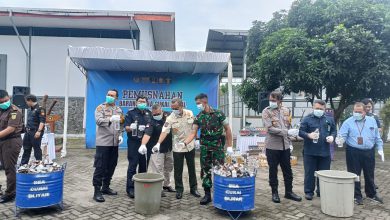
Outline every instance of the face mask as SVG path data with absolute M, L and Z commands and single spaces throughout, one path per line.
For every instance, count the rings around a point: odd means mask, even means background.
M 145 110 L 147 108 L 147 104 L 145 103 L 139 103 L 138 105 L 137 103 L 137 108 L 141 110 Z
M 353 115 L 354 119 L 359 121 L 363 119 L 363 117 L 362 113 L 355 113 L 354 111 Z
M 205 108 L 203 104 L 198 104 L 197 106 L 198 110 L 203 111 L 204 111 Z
M 11 104 L 10 100 L 7 100 L 9 101 L 0 104 L 0 109 L 5 110 L 9 108 Z
M 269 107 L 272 109 L 276 109 L 278 106 L 277 102 L 270 101 L 269 103 Z
M 172 112 L 176 115 L 180 115 L 180 110 L 172 110 Z
M 106 103 L 109 104 L 113 104 L 115 102 L 115 98 L 110 96 L 106 96 Z
M 154 119 L 158 121 L 162 120 L 163 115 L 161 114 L 159 115 L 153 116 Z
M 314 116 L 318 117 L 319 118 L 323 116 L 324 115 L 324 111 L 322 110 L 315 109 L 313 112 Z

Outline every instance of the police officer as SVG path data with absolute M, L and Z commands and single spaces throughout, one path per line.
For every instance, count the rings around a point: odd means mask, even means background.
M 147 172 L 147 164 L 151 153 L 151 149 L 147 150 L 145 146 L 140 147 L 143 136 L 145 129 L 150 127 L 151 120 L 152 114 L 147 108 L 147 98 L 143 96 L 138 96 L 136 99 L 136 108 L 133 109 L 127 112 L 125 119 L 125 128 L 127 132 L 127 137 L 128 153 L 127 155 L 129 163 L 127 173 L 127 183 L 126 188 L 127 194 L 130 198 L 134 198 L 134 183 L 132 179 L 134 174 L 136 174 L 136 169 L 138 165 L 138 173 L 143 173 Z
M 212 167 L 218 164 L 224 164 L 225 155 L 224 148 L 226 142 L 228 154 L 233 154 L 232 145 L 232 136 L 231 129 L 228 122 L 228 119 L 221 111 L 213 109 L 208 103 L 208 98 L 206 94 L 202 93 L 195 97 L 196 104 L 200 112 L 195 119 L 193 127 L 193 134 L 184 142 L 187 143 L 195 137 L 196 137 L 198 129 L 200 128 L 200 147 L 201 153 L 200 157 L 202 185 L 205 191 L 205 195 L 200 202 L 201 205 L 205 205 L 211 202 L 211 190 L 212 184 L 211 173 Z M 226 139 L 224 135 L 224 129 L 226 132 Z
M 291 154 L 290 150 L 291 142 L 288 136 L 297 136 L 299 131 L 296 129 L 291 129 L 291 117 L 290 110 L 287 108 L 282 106 L 282 101 L 283 95 L 279 92 L 272 92 L 269 97 L 269 106 L 263 110 L 262 115 L 263 124 L 267 130 L 266 141 L 266 154 L 269 167 L 269 181 L 272 191 L 272 201 L 275 203 L 280 203 L 280 200 L 278 192 L 278 177 L 277 175 L 279 163 L 283 173 L 285 189 L 285 198 L 296 201 L 300 201 L 303 199 L 292 192 L 292 187 L 293 177 L 290 160 Z
M 177 200 L 182 198 L 184 189 L 182 177 L 184 162 L 184 157 L 186 160 L 188 169 L 190 188 L 190 192 L 193 196 L 197 197 L 201 196 L 197 189 L 197 183 L 195 165 L 195 149 L 193 138 L 190 142 L 185 142 L 188 137 L 193 134 L 192 129 L 194 121 L 194 117 L 192 111 L 184 109 L 184 105 L 183 101 L 179 98 L 174 98 L 171 102 L 172 113 L 166 120 L 157 144 L 154 147 L 159 148 L 161 144 L 172 130 L 173 138 L 173 147 L 174 169 L 174 174 L 176 194 Z
M 173 164 L 172 141 L 172 134 L 170 133 L 167 138 L 163 141 L 159 147 L 153 147 L 156 145 L 162 131 L 163 126 L 169 114 L 168 112 L 164 112 L 159 104 L 152 105 L 152 112 L 153 118 L 150 127 L 146 129 L 142 142 L 143 146 L 147 145 L 147 149 L 152 149 L 152 154 L 150 158 L 149 171 L 154 173 L 158 173 L 164 176 L 163 190 L 170 192 L 176 192 L 171 185 L 171 174 L 173 170 Z M 166 196 L 165 195 L 162 191 L 162 196 Z
M 23 121 L 21 112 L 16 106 L 11 104 L 9 94 L 4 90 L 0 90 L 0 160 L 4 167 L 7 180 L 7 188 L 3 196 L 0 197 L 0 203 L 5 203 L 11 201 L 15 198 L 16 182 L 16 166 L 19 153 L 22 146 L 22 140 L 21 135 L 23 127 Z
M 123 141 L 121 134 L 120 124 L 123 123 L 124 119 L 122 111 L 120 107 L 115 105 L 115 102 L 118 98 L 118 91 L 114 89 L 110 89 L 107 93 L 105 102 L 97 107 L 95 111 L 95 119 L 97 127 L 96 132 L 96 151 L 94 164 L 95 170 L 93 176 L 94 195 L 93 199 L 98 202 L 104 202 L 105 200 L 102 194 L 111 195 L 117 195 L 117 192 L 111 189 L 110 186 L 111 180 L 118 162 L 118 147 Z
M 384 161 L 383 142 L 380 136 L 376 121 L 371 117 L 366 117 L 365 105 L 360 102 L 354 104 L 353 116 L 347 119 L 342 125 L 339 132 L 341 137 L 336 137 L 336 142 L 340 147 L 345 140 L 346 144 L 346 156 L 347 170 L 360 176 L 363 169 L 365 184 L 365 192 L 367 197 L 371 200 L 376 202 L 383 203 L 383 201 L 377 193 L 374 182 L 375 160 L 375 149 L 377 149 L 379 155 L 382 157 L 382 161 Z M 363 205 L 363 199 L 361 191 L 361 186 L 360 182 L 355 182 L 355 202 L 359 205 Z
M 37 96 L 30 94 L 25 97 L 26 102 L 30 109 L 29 110 L 26 129 L 26 132 L 23 139 L 23 155 L 21 160 L 21 164 L 28 164 L 31 155 L 32 147 L 34 150 L 34 155 L 35 159 L 41 161 L 42 159 L 42 155 L 41 142 L 44 128 L 46 120 L 46 114 L 45 110 L 37 103 Z
M 305 198 L 312 201 L 314 193 L 316 179 L 314 175 L 315 171 L 324 170 L 329 170 L 331 162 L 330 146 L 334 141 L 336 137 L 336 127 L 333 119 L 324 115 L 326 104 L 323 100 L 315 100 L 313 106 L 313 112 L 304 118 L 301 123 L 298 135 L 304 139 L 304 144 L 303 155 L 305 176 L 304 177 L 304 186 Z M 317 180 L 317 196 L 320 197 L 319 184 Z M 318 129 L 318 133 L 314 132 Z

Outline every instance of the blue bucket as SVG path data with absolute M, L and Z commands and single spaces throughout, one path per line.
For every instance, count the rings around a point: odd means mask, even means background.
M 214 207 L 222 210 L 231 211 L 249 211 L 254 209 L 255 199 L 255 176 L 251 177 L 237 178 L 223 177 L 219 175 L 214 174 Z
M 59 204 L 62 204 L 63 196 L 63 186 L 64 174 L 65 170 L 63 169 L 60 171 L 48 173 L 33 174 L 17 173 L 16 176 L 16 197 L 15 206 L 18 208 L 26 209 L 47 207 Z

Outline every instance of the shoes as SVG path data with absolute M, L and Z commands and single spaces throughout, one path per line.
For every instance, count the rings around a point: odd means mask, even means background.
M 132 199 L 136 196 L 135 195 L 133 190 L 130 190 L 127 194 L 129 198 L 133 198 Z
M 371 197 L 367 197 L 369 200 L 380 203 L 381 204 L 383 204 L 383 199 L 381 198 L 376 194 L 375 196 Z
M 107 188 L 103 188 L 101 192 L 103 193 L 101 194 L 110 195 L 117 195 L 118 193 L 110 188 L 108 186 Z
M 100 187 L 95 187 L 93 199 L 97 202 L 105 202 L 105 200 L 102 194 Z
M 313 195 L 308 193 L 306 194 L 305 195 L 305 199 L 308 200 L 312 200 L 313 199 Z
M 295 194 L 296 193 L 290 192 L 286 192 L 285 194 L 285 198 L 288 199 L 299 202 L 302 201 L 302 198 Z
M 170 186 L 167 186 L 169 187 L 164 186 L 163 189 L 164 191 L 171 192 L 175 192 L 177 191 Z
M 211 196 L 211 192 L 209 191 L 205 191 L 205 195 L 200 202 L 200 205 L 206 205 L 212 201 Z
M 8 195 L 4 195 L 0 197 L 0 203 L 5 203 L 10 202 L 14 200 L 15 196 Z
M 176 192 L 176 199 L 182 199 L 183 193 L 179 192 Z
M 363 205 L 363 199 L 361 198 L 355 198 L 355 203 L 358 205 Z
M 320 197 L 320 193 L 316 193 L 317 197 Z
M 277 190 L 272 190 L 272 201 L 275 203 L 280 203 L 280 198 Z
M 190 193 L 192 195 L 195 197 L 199 198 L 200 196 L 201 198 L 200 192 L 199 194 L 198 190 L 191 190 Z

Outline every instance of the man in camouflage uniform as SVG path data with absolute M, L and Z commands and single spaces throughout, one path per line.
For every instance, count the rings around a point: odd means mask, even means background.
M 266 141 L 266 154 L 269 167 L 269 181 L 272 191 L 272 201 L 275 203 L 280 203 L 280 200 L 278 192 L 278 166 L 280 165 L 283 173 L 285 189 L 285 198 L 296 201 L 302 201 L 301 197 L 297 196 L 292 190 L 293 175 L 291 167 L 290 159 L 292 146 L 289 137 L 298 135 L 299 131 L 298 129 L 291 129 L 291 117 L 290 110 L 282 105 L 282 101 L 283 95 L 279 92 L 272 92 L 269 97 L 269 107 L 265 108 L 262 113 L 263 126 L 267 129 Z
M 95 170 L 93 176 L 93 185 L 95 189 L 93 199 L 98 202 L 104 202 L 105 200 L 102 194 L 111 195 L 117 195 L 117 193 L 109 187 L 113 175 L 118 161 L 118 152 L 119 146 L 123 141 L 121 133 L 121 128 L 124 126 L 120 126 L 119 130 L 116 130 L 115 125 L 117 123 L 123 124 L 124 120 L 123 114 L 121 108 L 115 105 L 115 102 L 118 98 L 118 90 L 112 89 L 108 91 L 106 98 L 106 102 L 98 106 L 95 111 L 95 119 L 97 127 L 96 132 L 96 153 L 94 163 Z
M 193 129 L 193 133 L 186 142 L 188 142 L 196 136 L 198 129 L 200 129 L 200 145 L 201 153 L 200 157 L 202 185 L 205 191 L 205 195 L 200 202 L 201 205 L 205 205 L 211 202 L 211 193 L 212 181 L 211 177 L 212 167 L 218 164 L 224 164 L 225 152 L 224 153 L 225 140 L 227 143 L 227 150 L 230 155 L 233 152 L 232 147 L 232 135 L 230 126 L 226 117 L 221 111 L 213 109 L 208 103 L 208 98 L 206 94 L 200 93 L 195 99 L 197 107 L 200 111 L 194 122 Z M 224 135 L 224 129 L 226 132 L 226 139 Z

